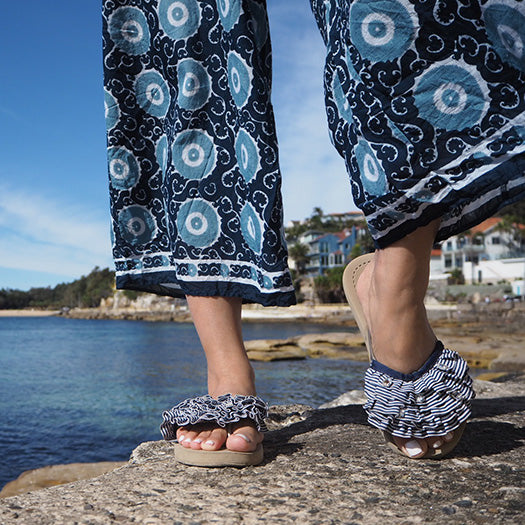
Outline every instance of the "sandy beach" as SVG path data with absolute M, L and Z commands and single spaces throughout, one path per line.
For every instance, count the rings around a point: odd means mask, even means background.
M 57 310 L 32 310 L 22 309 L 18 310 L 12 309 L 14 310 L 0 310 L 0 317 L 47 317 L 57 315 L 61 312 Z

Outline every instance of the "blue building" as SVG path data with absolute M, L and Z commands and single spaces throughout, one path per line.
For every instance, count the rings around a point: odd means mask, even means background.
M 340 232 L 323 234 L 314 237 L 311 232 L 307 232 L 302 236 L 300 242 L 309 245 L 309 262 L 307 268 L 307 274 L 313 276 L 318 275 L 322 275 L 327 269 L 344 266 L 349 262 L 351 252 L 357 241 L 359 229 L 352 225 L 352 229 L 346 229 Z

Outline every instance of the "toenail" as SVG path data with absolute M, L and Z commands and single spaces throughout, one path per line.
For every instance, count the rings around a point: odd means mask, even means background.
M 182 440 L 185 442 L 190 442 L 193 440 L 189 437 L 187 437 Z
M 196 439 L 192 442 L 197 443 L 199 444 L 202 443 L 203 440 L 200 438 L 198 438 Z
M 451 432 L 447 433 L 444 437 L 445 441 L 447 441 L 447 442 L 452 440 L 454 436 L 453 432 Z
M 235 433 L 234 436 L 238 436 L 244 439 L 246 442 L 251 443 L 251 439 L 250 439 L 245 435 L 241 433 Z
M 407 453 L 410 457 L 414 457 L 420 455 L 423 451 L 421 447 L 417 441 L 415 440 L 411 440 L 407 442 L 406 442 L 404 446 L 405 449 Z
M 211 440 L 209 440 L 205 442 L 206 445 L 210 445 L 211 446 L 215 445 L 215 441 Z
M 432 446 L 435 449 L 437 449 L 442 446 L 443 443 L 442 440 L 438 440 L 434 442 Z

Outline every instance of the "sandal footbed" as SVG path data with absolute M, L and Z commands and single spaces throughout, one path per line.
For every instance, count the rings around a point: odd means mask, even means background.
M 186 448 L 179 444 L 175 444 L 175 457 L 178 462 L 188 465 L 203 467 L 242 467 L 259 464 L 263 461 L 264 453 L 262 444 L 258 445 L 255 451 L 247 452 L 243 452 L 231 451 L 226 449 L 222 449 L 215 451 L 198 450 Z

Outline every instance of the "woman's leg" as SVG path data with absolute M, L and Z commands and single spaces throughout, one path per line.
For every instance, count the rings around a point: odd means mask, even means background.
M 240 298 L 187 296 L 187 299 L 196 329 L 205 352 L 208 366 L 208 393 L 215 398 L 228 393 L 232 394 L 255 395 L 254 373 L 246 354 L 242 338 L 241 311 L 242 302 Z M 228 437 L 226 430 L 220 427 L 207 424 L 181 428 L 177 433 L 178 441 L 187 448 L 209 450 L 218 450 L 226 443 L 228 449 L 236 451 L 253 451 L 262 440 L 262 436 L 248 420 L 233 426 L 232 434 Z
M 375 359 L 386 366 L 403 373 L 413 372 L 422 366 L 434 349 L 436 338 L 427 318 L 424 300 L 428 286 L 431 251 L 439 224 L 437 220 L 383 249 L 376 251 L 373 262 L 365 269 L 357 284 L 357 292 L 363 307 L 372 338 L 372 346 Z M 394 437 L 395 443 L 411 457 L 417 457 L 425 454 L 428 446 L 437 448 L 445 441 L 449 441 L 453 438 L 451 434 L 443 437 L 423 439 L 405 439 Z

